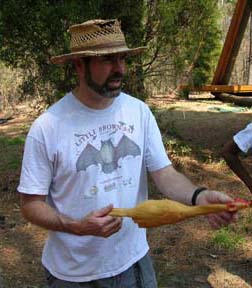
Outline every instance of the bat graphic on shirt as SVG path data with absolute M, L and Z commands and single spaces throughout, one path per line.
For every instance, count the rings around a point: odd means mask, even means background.
M 128 137 L 124 135 L 120 140 L 117 146 L 114 146 L 111 139 L 105 141 L 101 141 L 101 146 L 100 150 L 96 149 L 95 147 L 90 144 L 87 145 L 82 152 L 79 157 L 76 164 L 77 171 L 86 170 L 89 166 L 94 165 L 100 165 L 103 172 L 107 174 L 111 173 L 119 167 L 118 162 L 120 158 L 124 158 L 127 156 L 132 156 L 134 157 L 141 154 L 141 151 L 138 145 Z

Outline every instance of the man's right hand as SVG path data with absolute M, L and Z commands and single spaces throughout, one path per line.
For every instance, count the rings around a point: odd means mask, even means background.
M 115 217 L 107 215 L 111 212 L 112 208 L 113 210 L 113 205 L 109 205 L 105 207 L 96 211 L 92 212 L 82 219 L 78 221 L 79 220 L 73 222 L 72 226 L 74 234 L 79 235 L 92 235 L 106 238 L 117 232 L 121 229 L 122 225 L 122 218 L 120 217 Z
M 49 230 L 62 232 L 69 233 L 82 236 L 83 235 L 92 235 L 102 237 L 108 237 L 117 232 L 121 229 L 122 223 L 122 218 L 118 217 L 109 216 L 109 214 L 113 208 L 113 205 L 109 205 L 103 208 L 93 212 L 81 219 L 73 219 L 65 215 L 59 213 L 46 202 L 46 195 L 42 195 L 30 194 L 21 193 L 21 211 L 24 217 L 29 221 L 34 224 Z

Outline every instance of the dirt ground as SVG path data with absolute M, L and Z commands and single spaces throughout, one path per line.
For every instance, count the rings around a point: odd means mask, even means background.
M 241 288 L 252 287 L 252 248 L 251 233 L 252 229 L 251 212 L 248 210 L 241 213 L 238 223 L 231 224 L 233 230 L 240 233 L 246 241 L 233 250 L 215 246 L 211 240 L 216 232 L 210 228 L 205 217 L 200 217 L 185 221 L 175 225 L 169 225 L 148 229 L 148 237 L 160 288 L 206 288 L 210 287 L 219 288 Z M 213 100 L 203 100 L 179 101 L 175 100 L 154 108 L 163 135 L 169 139 L 178 138 L 181 144 L 174 151 L 169 151 L 171 159 L 178 170 L 186 174 L 194 183 L 224 191 L 235 197 L 251 198 L 246 188 L 224 163 L 219 154 L 222 146 L 237 131 L 251 121 L 252 109 L 242 109 Z M 2 173 L 0 181 L 0 214 L 6 217 L 6 222 L 0 226 L 0 288 L 45 288 L 43 271 L 40 264 L 40 255 L 47 232 L 28 223 L 20 216 L 18 197 L 15 193 L 18 182 L 20 170 Z M 13 119 L 4 124 L 0 124 L 0 134 L 9 138 L 25 134 L 34 116 L 26 107 L 20 107 L 13 115 Z M 150 193 L 152 198 L 162 197 L 152 188 Z M 250 161 L 245 159 L 248 166 L 250 166 Z M 0 118 L 5 117 L 5 114 L 0 114 Z

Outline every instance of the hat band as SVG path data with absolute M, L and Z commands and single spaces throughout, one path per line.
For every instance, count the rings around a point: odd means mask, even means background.
M 91 46 L 79 47 L 74 47 L 70 50 L 73 52 L 82 52 L 93 50 L 99 50 L 111 48 L 120 48 L 118 47 L 129 49 L 124 41 L 116 41 L 118 42 L 113 42 L 113 45 L 111 45 L 111 43 L 95 45 Z

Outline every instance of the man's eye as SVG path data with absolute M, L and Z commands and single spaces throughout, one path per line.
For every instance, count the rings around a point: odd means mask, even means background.
M 128 55 L 125 53 L 126 54 L 122 54 L 121 57 L 124 61 L 126 59 Z
M 106 55 L 101 57 L 101 59 L 103 62 L 107 62 L 111 63 L 115 62 L 119 60 L 120 61 L 125 61 L 126 57 L 127 56 L 123 54 L 119 56 L 109 56 L 111 55 L 106 56 Z
M 111 62 L 112 60 L 112 58 L 107 56 L 105 56 L 101 59 L 105 62 Z

